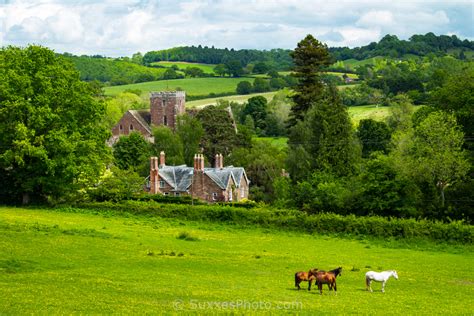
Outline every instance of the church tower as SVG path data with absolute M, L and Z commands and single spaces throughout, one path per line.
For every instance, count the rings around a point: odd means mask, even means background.
M 164 92 L 152 92 L 150 96 L 150 105 L 151 125 L 160 126 L 166 126 L 174 130 L 176 126 L 177 120 L 177 116 L 185 113 L 185 91 L 176 91 L 170 92 L 166 91 Z

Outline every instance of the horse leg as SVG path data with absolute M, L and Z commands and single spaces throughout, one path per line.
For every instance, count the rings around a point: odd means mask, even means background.
M 308 291 L 312 290 L 311 289 L 312 283 L 312 279 L 309 279 L 308 282 Z
M 320 295 L 322 295 L 322 290 L 323 284 L 320 282 L 318 282 L 318 288 L 320 292 Z
M 337 295 L 337 286 L 335 281 L 333 285 L 335 295 Z
M 382 291 L 381 289 L 382 293 L 384 293 L 384 289 L 386 282 L 387 281 L 383 281 L 382 286 Z

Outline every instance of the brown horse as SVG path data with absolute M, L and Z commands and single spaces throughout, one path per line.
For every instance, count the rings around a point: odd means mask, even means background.
M 315 276 L 318 270 L 317 268 L 312 268 L 314 269 L 309 270 L 309 272 L 300 271 L 295 273 L 295 287 L 297 287 L 299 291 L 301 289 L 299 284 L 303 281 L 308 281 L 312 282 L 312 280 L 315 280 Z
M 311 284 L 313 279 L 315 280 L 317 285 L 320 292 L 321 295 L 322 293 L 322 285 L 327 283 L 329 290 L 333 290 L 334 289 L 336 296 L 337 294 L 337 290 L 336 279 L 339 274 L 340 276 L 342 271 L 342 267 L 338 268 L 327 272 L 325 271 L 317 271 L 316 275 L 312 278 L 309 281 L 309 285 L 308 290 L 312 289 L 311 288 Z

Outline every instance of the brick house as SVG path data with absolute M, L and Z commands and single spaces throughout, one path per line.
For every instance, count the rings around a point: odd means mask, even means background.
M 154 92 L 150 94 L 150 110 L 128 110 L 119 121 L 112 129 L 112 137 L 109 141 L 110 144 L 114 144 L 122 135 L 128 135 L 133 131 L 141 133 L 147 141 L 153 142 L 152 126 L 167 126 L 174 130 L 177 122 L 177 116 L 185 113 L 185 91 L 176 91 L 170 92 L 166 91 L 164 92 Z
M 223 167 L 223 155 L 216 155 L 215 164 L 214 168 L 208 168 L 204 167 L 204 158 L 202 154 L 195 155 L 193 168 L 185 165 L 177 166 L 167 166 L 165 163 L 165 153 L 161 151 L 158 163 L 158 157 L 151 157 L 150 164 L 150 182 L 149 186 L 151 194 L 160 194 L 177 196 L 188 195 L 209 202 L 237 202 L 248 198 L 250 182 L 247 177 L 244 168 L 231 166 Z

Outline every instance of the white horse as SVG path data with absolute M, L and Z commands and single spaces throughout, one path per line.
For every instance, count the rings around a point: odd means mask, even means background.
M 398 276 L 396 271 L 394 270 L 388 270 L 390 271 L 377 272 L 371 271 L 367 272 L 365 276 L 366 278 L 366 288 L 372 292 L 371 283 L 373 281 L 379 282 L 383 282 L 382 285 L 382 292 L 384 292 L 384 288 L 387 281 L 391 276 L 398 280 Z

